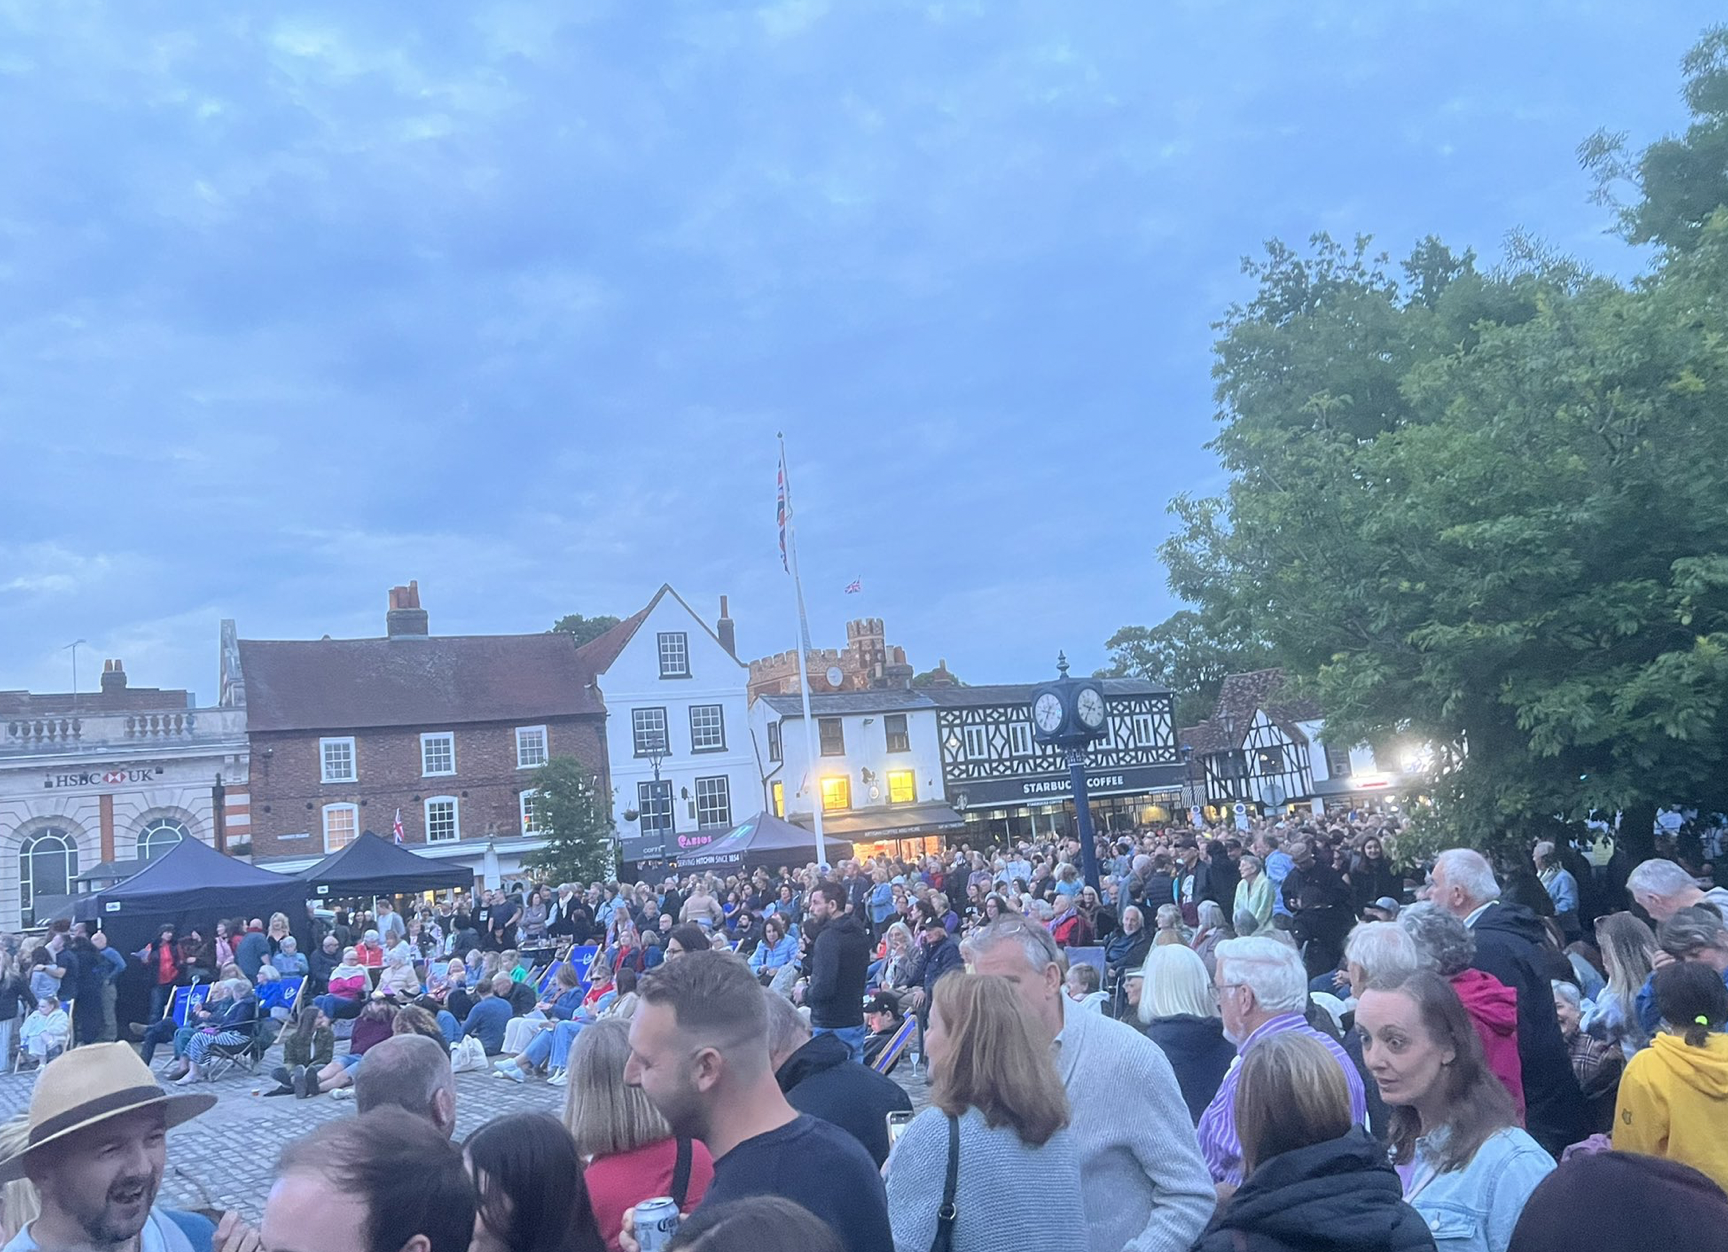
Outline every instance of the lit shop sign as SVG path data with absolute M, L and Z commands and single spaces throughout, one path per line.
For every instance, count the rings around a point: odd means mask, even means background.
M 703 846 L 713 842 L 714 835 L 699 834 L 695 835 L 677 835 L 677 843 L 680 848 L 686 850 Z
M 1030 781 L 1022 784 L 1022 794 L 1028 796 L 1055 795 L 1070 796 L 1072 787 L 1071 780 L 1065 778 L 1039 781 Z M 1094 791 L 1106 788 L 1120 788 L 1126 785 L 1126 777 L 1121 774 L 1087 776 L 1087 788 Z
M 164 774 L 163 767 L 137 767 L 99 768 L 85 771 L 61 773 L 47 775 L 44 782 L 44 789 L 62 789 L 111 786 L 146 783 Z
M 964 794 L 971 809 L 1002 805 L 1061 803 L 1072 798 L 1072 782 L 1068 773 L 1052 773 L 1041 771 L 1015 777 L 991 778 L 945 778 L 946 793 L 952 799 Z M 1163 792 L 1179 789 L 1183 781 L 1183 767 L 1176 764 L 1132 765 L 1097 768 L 1087 774 L 1088 790 L 1093 798 Z

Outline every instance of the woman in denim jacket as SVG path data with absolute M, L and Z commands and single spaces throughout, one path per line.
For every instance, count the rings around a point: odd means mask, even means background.
M 1424 969 L 1377 979 L 1360 998 L 1355 1021 L 1363 1042 L 1364 1062 L 1391 1110 L 1390 1133 L 1393 1160 L 1405 1180 L 1405 1199 L 1426 1220 L 1439 1252 L 1506 1252 L 1517 1220 L 1532 1191 L 1554 1167 L 1554 1161 L 1519 1125 L 1507 1090 L 1487 1068 L 1481 1042 L 1453 988 L 1438 973 Z

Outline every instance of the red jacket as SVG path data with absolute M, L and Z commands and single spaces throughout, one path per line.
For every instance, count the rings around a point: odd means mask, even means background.
M 1511 1094 L 1520 1126 L 1525 1121 L 1525 1101 L 1517 1034 L 1517 992 L 1489 974 L 1473 969 L 1466 969 L 1450 979 L 1482 1042 L 1488 1067 Z

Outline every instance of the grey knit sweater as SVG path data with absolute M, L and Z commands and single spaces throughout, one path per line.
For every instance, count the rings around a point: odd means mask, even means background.
M 1174 1074 L 1161 1049 L 1128 1026 L 1080 1008 L 1062 996 L 1066 1023 L 1055 1044 L 1055 1062 L 1071 1103 L 1071 1130 L 1079 1157 L 1089 1252 L 1187 1252 L 1214 1213 L 1216 1194 L 1198 1148 L 1195 1131 Z
M 960 1119 L 960 1147 L 953 1252 L 988 1252 L 1035 1239 L 1040 1232 L 1079 1230 L 1084 1224 L 1079 1160 L 1072 1131 L 1065 1128 L 1040 1147 L 1026 1145 L 1010 1125 L 990 1128 L 976 1109 L 969 1109 Z M 946 1174 L 949 1142 L 947 1114 L 932 1106 L 916 1116 L 891 1152 L 886 1168 L 886 1188 L 895 1252 L 928 1252 L 934 1238 Z

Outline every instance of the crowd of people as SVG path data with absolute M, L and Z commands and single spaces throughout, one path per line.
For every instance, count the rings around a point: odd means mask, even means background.
M 1099 840 L 1099 883 L 1086 883 L 1074 840 L 731 874 L 669 874 L 656 883 L 522 884 L 473 898 L 316 918 L 311 953 L 299 953 L 286 917 L 222 923 L 210 938 L 166 932 L 134 956 L 156 980 L 156 1014 L 134 1046 L 113 1042 L 112 1004 L 83 970 L 99 936 L 66 929 L 0 968 L 0 1008 L 23 1020 L 13 1045 L 43 1066 L 28 1117 L 0 1136 L 6 1252 L 92 1247 L 290 1252 L 331 1247 L 638 1252 L 638 1207 L 664 1196 L 683 1217 L 672 1247 L 973 1252 L 1052 1228 L 1094 1252 L 1326 1248 L 1503 1252 L 1580 1246 L 1618 1221 L 1621 1190 L 1643 1245 L 1728 1238 L 1728 892 L 1673 848 L 1632 868 L 1607 834 L 1497 862 L 1466 848 L 1401 865 L 1396 817 L 1258 821 L 1248 830 L 1146 830 Z M 209 1106 L 199 1085 L 212 1061 L 263 1037 L 281 1045 L 274 1096 L 353 1100 L 358 1111 L 288 1145 L 256 1231 L 233 1215 L 187 1215 L 156 1205 L 169 1127 Z M 559 1086 L 563 1117 L 512 1113 L 453 1145 L 458 1071 Z M 174 986 L 207 980 L 209 995 L 182 1025 L 159 1015 Z M 304 977 L 293 1004 L 271 989 Z

